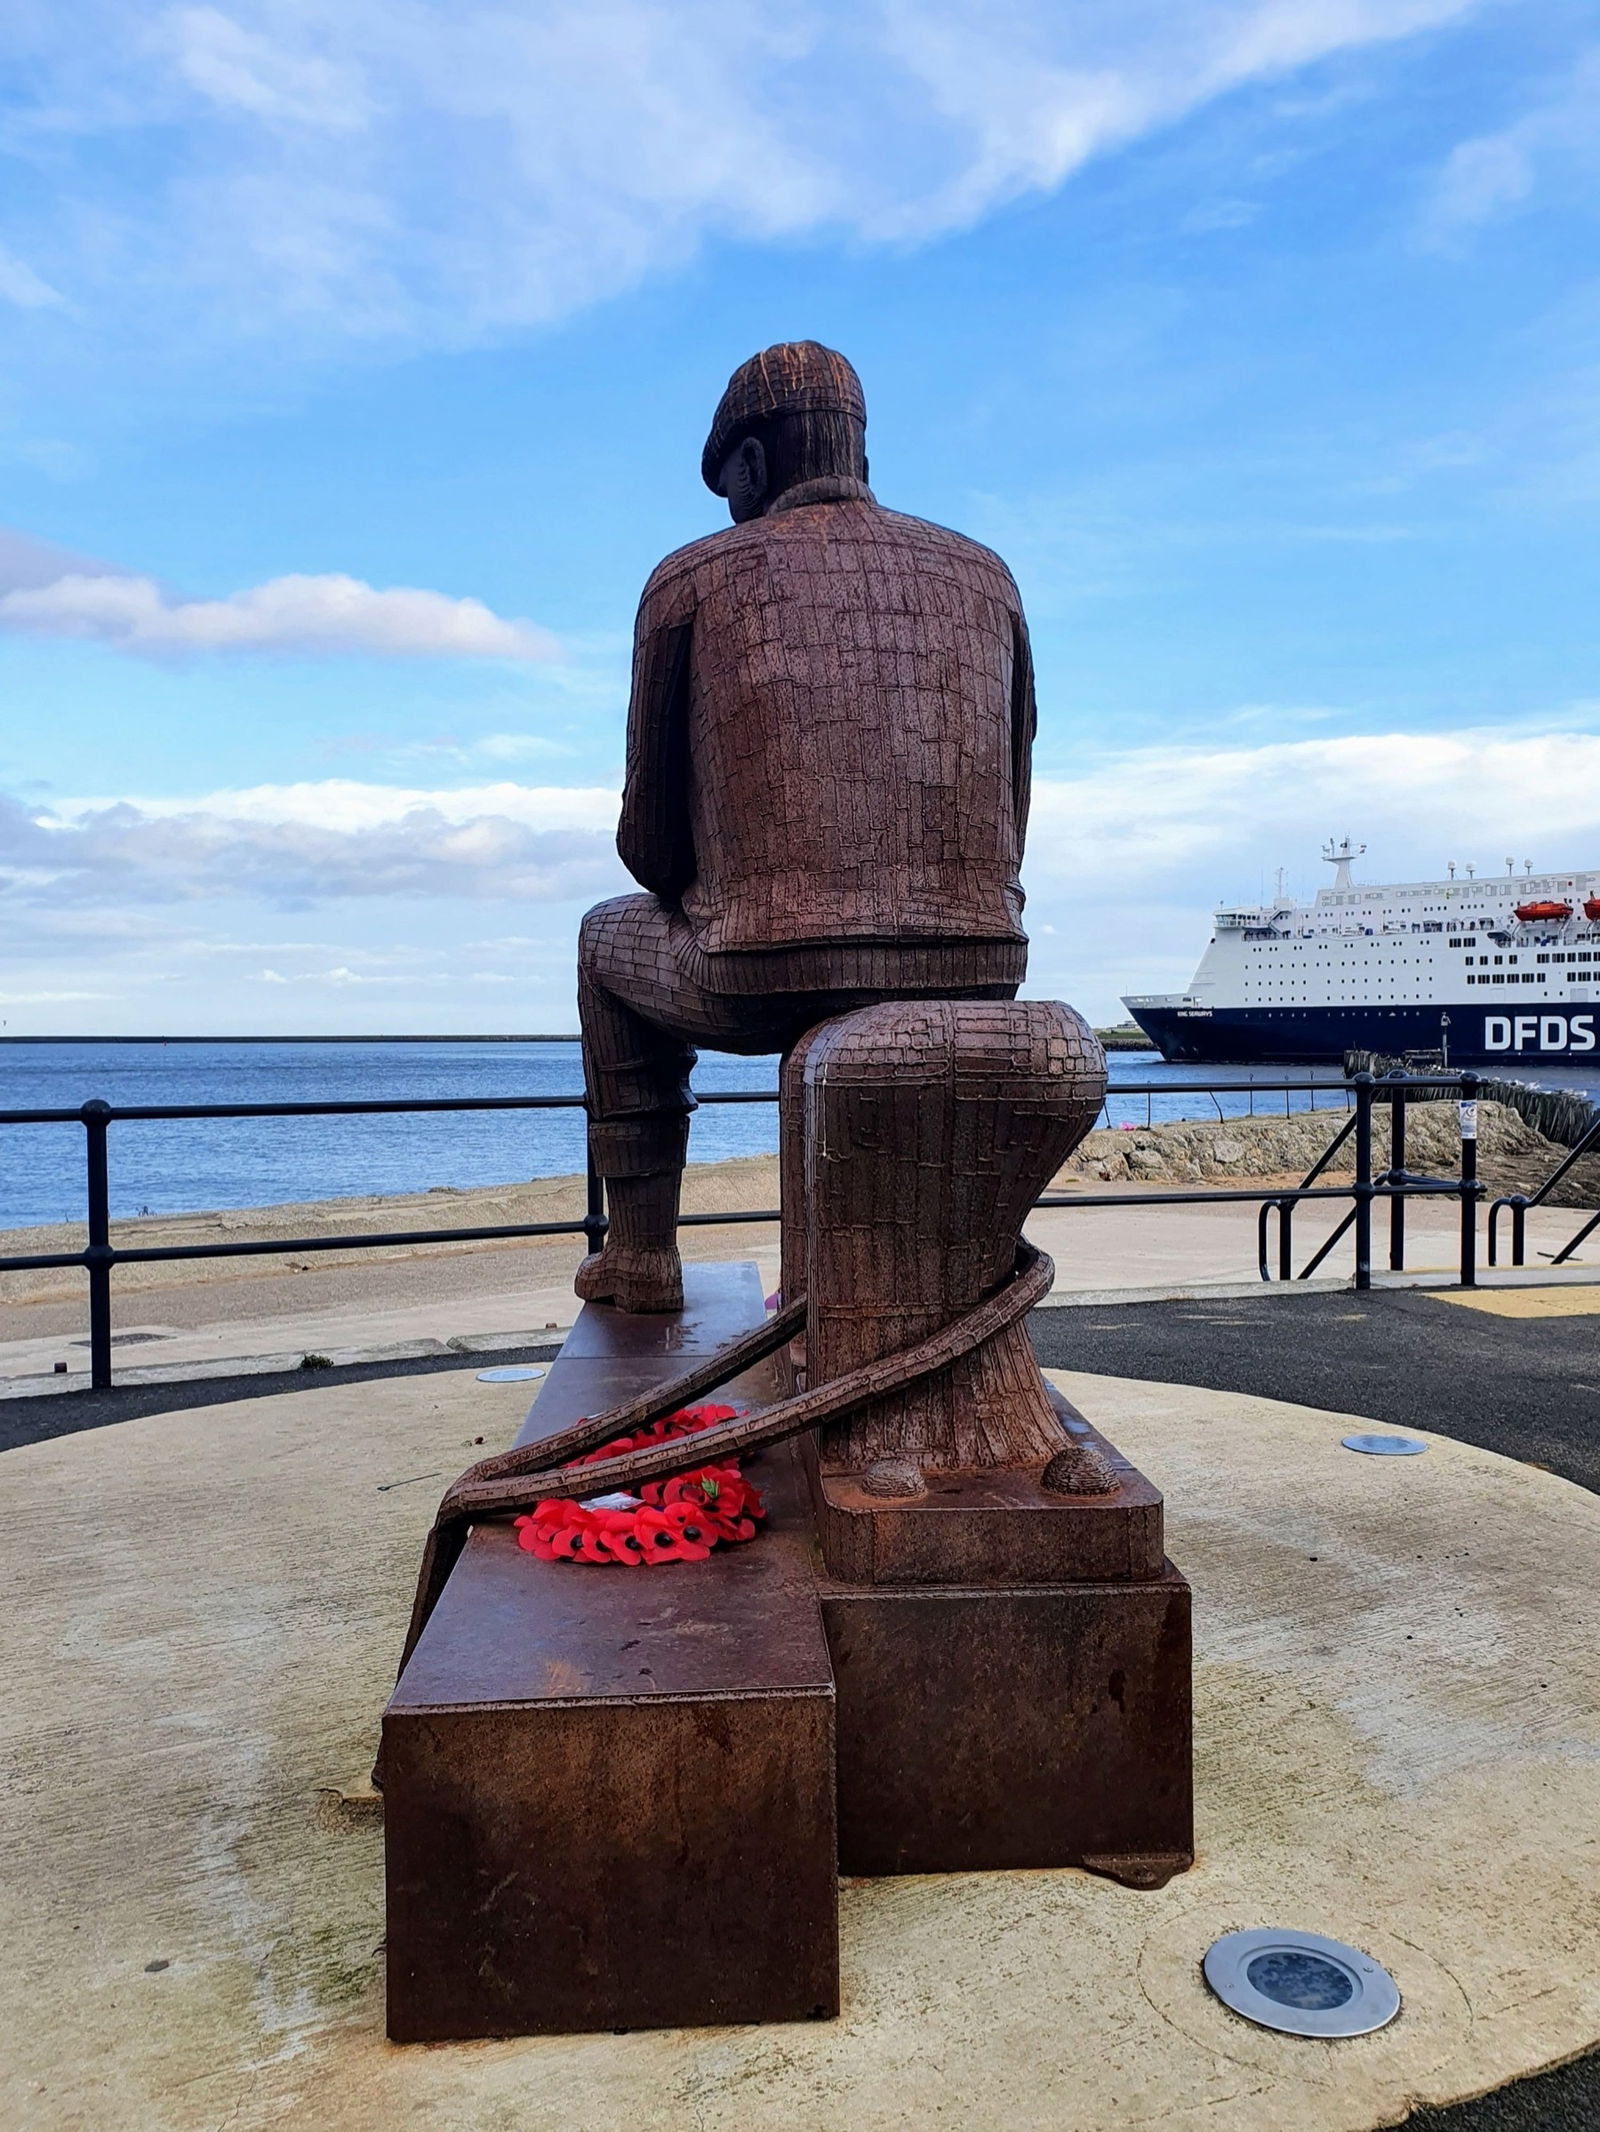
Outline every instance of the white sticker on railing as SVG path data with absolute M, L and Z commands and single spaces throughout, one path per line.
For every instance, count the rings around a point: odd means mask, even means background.
M 1473 1100 L 1459 1102 L 1460 1126 L 1460 1136 L 1463 1141 L 1473 1141 L 1478 1137 L 1478 1102 Z

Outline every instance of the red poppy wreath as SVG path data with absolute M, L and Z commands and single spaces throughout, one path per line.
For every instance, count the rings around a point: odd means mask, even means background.
M 543 1560 L 566 1560 L 634 1566 L 707 1558 L 714 1547 L 750 1541 L 766 1511 L 759 1495 L 742 1476 L 737 1461 L 729 1460 L 642 1485 L 639 1496 L 620 1493 L 583 1500 L 550 1500 L 515 1520 L 520 1547 Z M 735 1417 L 735 1408 L 708 1405 L 680 1410 L 636 1434 L 617 1437 L 570 1464 L 579 1467 L 697 1433 Z

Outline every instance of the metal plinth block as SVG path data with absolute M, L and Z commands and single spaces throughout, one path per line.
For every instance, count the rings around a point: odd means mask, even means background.
M 1137 1887 L 1157 1887 L 1193 1862 L 1190 1591 L 1170 1563 L 1156 1580 L 1005 1590 L 823 1584 L 821 1597 L 837 1692 L 839 1849 L 841 1872 L 863 1876 L 1085 1865 Z
M 838 2010 L 833 1688 L 815 1596 L 804 1480 L 787 1445 L 751 1463 L 772 1515 L 759 1543 L 692 1564 L 634 1571 L 540 1562 L 520 1550 L 509 1524 L 476 1528 L 384 1716 L 388 2034 L 398 2042 L 814 2018 Z M 689 1268 L 690 1296 L 683 1316 L 627 1320 L 592 1305 L 555 1366 L 524 1437 L 543 1436 L 671 1374 L 678 1360 L 760 1319 L 761 1287 L 753 1267 Z M 763 1404 L 776 1389 L 764 1378 L 731 1386 L 731 1395 Z

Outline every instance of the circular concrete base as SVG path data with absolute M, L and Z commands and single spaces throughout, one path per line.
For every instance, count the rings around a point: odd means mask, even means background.
M 1364 1459 L 1339 1448 L 1353 1418 L 1188 1388 L 1063 1375 L 1061 1384 L 1167 1492 L 1169 1549 L 1196 1588 L 1198 1864 L 1159 1893 L 1138 1893 L 1075 1871 L 857 1882 L 843 1888 L 844 2014 L 835 2023 L 396 2050 L 381 2036 L 381 1826 L 337 1797 L 365 1771 L 392 1671 L 422 1535 L 445 1480 L 515 1430 L 527 1388 L 478 1384 L 469 1369 L 159 1416 L 4 1454 L 0 1477 L 13 1581 L 0 1629 L 6 1871 L 0 1882 L 0 2120 L 42 2132 L 425 2128 L 692 2126 L 699 2132 L 897 2132 L 920 2127 L 1359 2132 L 1558 2061 L 1600 2040 L 1600 1501 L 1552 1476 L 1435 1437 L 1419 1459 Z M 1268 2034 L 1229 2014 L 1203 1985 L 1200 1960 L 1219 1934 L 1261 1924 L 1298 1925 L 1366 1948 L 1398 1979 L 1405 2007 L 1390 2029 L 1341 2044 Z

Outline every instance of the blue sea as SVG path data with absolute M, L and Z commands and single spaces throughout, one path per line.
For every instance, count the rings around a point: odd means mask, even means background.
M 355 1195 L 494 1185 L 580 1171 L 584 1164 L 583 1114 L 576 1111 L 116 1122 L 110 1130 L 111 1205 L 114 1217 L 224 1209 Z M 578 1095 L 583 1087 L 578 1043 L 441 1040 L 414 1042 L 0 1042 L 0 1109 L 75 1108 L 93 1096 L 118 1104 L 231 1103 L 504 1095 Z M 1112 1055 L 1107 1122 L 1122 1125 L 1344 1104 L 1343 1080 L 1335 1069 L 1180 1068 L 1136 1052 Z M 0 1126 L 0 1228 L 82 1219 L 84 1208 L 83 1131 L 75 1124 Z M 775 1105 L 705 1106 L 692 1122 L 691 1160 L 710 1161 L 776 1149 Z M 776 1089 L 778 1060 L 703 1053 L 694 1078 L 697 1090 Z M 1200 1080 L 1216 1083 L 1216 1095 L 1184 1093 L 1175 1085 Z M 1286 1078 L 1302 1084 L 1288 1097 L 1256 1085 Z M 1537 1076 L 1551 1085 L 1593 1079 L 1558 1070 Z

